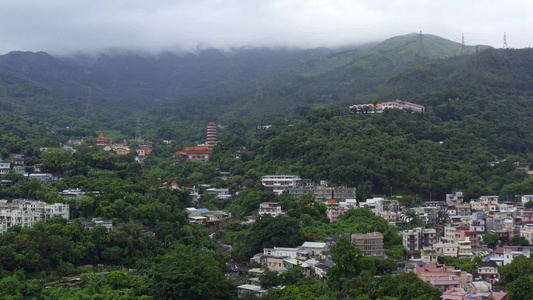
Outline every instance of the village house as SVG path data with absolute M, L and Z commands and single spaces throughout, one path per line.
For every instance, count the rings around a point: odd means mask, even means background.
M 342 206 L 334 200 L 332 199 L 326 201 L 327 211 L 326 209 L 326 214 L 331 224 L 337 221 L 339 217 L 340 216 L 346 213 L 348 209 L 346 206 Z
M 490 262 L 478 262 L 477 265 L 477 270 L 478 276 L 482 279 L 491 283 L 494 283 L 499 282 L 500 276 L 498 271 L 498 267 L 497 263 L 493 261 L 488 261 Z
M 3 162 L 3 161 L 0 157 L 0 175 L 8 173 L 10 171 L 11 165 L 9 162 Z
M 415 272 L 420 279 L 428 283 L 433 286 L 439 288 L 443 292 L 455 288 L 460 288 L 466 286 L 468 282 L 468 275 L 465 271 L 457 270 L 452 266 L 447 266 L 443 264 L 433 263 L 428 264 L 424 263 L 418 263 L 415 268 Z
M 453 206 L 458 204 L 462 204 L 464 201 L 464 197 L 463 192 L 459 191 L 455 191 L 450 194 L 446 194 L 446 204 L 450 206 Z
M 301 250 L 308 251 L 309 257 L 314 258 L 326 259 L 325 258 L 325 253 L 327 249 L 327 244 L 323 242 L 305 242 L 300 248 Z
M 262 177 L 261 181 L 263 186 L 267 188 L 272 189 L 278 196 L 284 191 L 288 191 L 293 188 L 297 187 L 298 182 L 302 180 L 299 176 L 295 175 L 267 175 Z
M 277 202 L 261 202 L 259 208 L 259 215 L 265 215 L 267 214 L 272 216 L 275 217 L 286 214 L 282 211 L 281 206 L 281 204 Z

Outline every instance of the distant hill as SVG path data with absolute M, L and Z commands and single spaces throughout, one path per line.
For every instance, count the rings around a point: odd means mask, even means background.
M 304 107 L 327 105 L 334 103 L 344 103 L 375 100 L 377 88 L 405 70 L 440 59 L 447 59 L 460 61 L 466 58 L 467 54 L 461 56 L 462 45 L 436 36 L 424 34 L 420 44 L 420 34 L 410 34 L 392 38 L 378 44 L 308 60 L 296 64 L 290 68 L 259 81 L 253 85 L 244 86 L 232 93 L 218 93 L 192 99 L 172 99 L 163 103 L 161 108 L 152 113 L 165 115 L 171 114 L 186 118 L 198 115 L 197 109 L 201 109 L 201 113 L 211 118 L 230 119 L 246 117 L 256 119 L 268 114 L 287 115 L 296 110 L 305 111 Z M 465 53 L 475 53 L 476 46 L 465 47 Z M 487 46 L 478 46 L 478 49 L 487 49 Z
M 456 58 L 460 60 L 461 44 L 431 35 L 410 34 L 392 38 L 377 44 L 366 45 L 356 49 L 341 52 L 323 48 L 307 50 L 255 48 L 245 48 L 224 52 L 213 49 L 200 50 L 195 53 L 164 53 L 159 55 L 137 54 L 120 51 L 113 51 L 93 57 L 81 54 L 69 57 L 55 57 L 43 52 L 13 52 L 0 56 L 0 74 L 37 83 L 56 95 L 70 100 L 77 110 L 84 110 L 90 90 L 96 115 L 103 119 L 120 119 L 146 114 L 177 120 L 220 121 L 236 119 L 258 119 L 270 114 L 287 116 L 297 111 L 305 114 L 307 107 L 359 101 L 365 97 L 373 97 L 378 87 L 407 69 L 427 63 L 436 59 Z M 475 51 L 475 47 L 470 46 L 465 49 L 471 53 Z

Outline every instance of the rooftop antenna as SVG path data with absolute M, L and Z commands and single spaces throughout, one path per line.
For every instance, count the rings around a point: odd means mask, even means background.
M 88 115 L 92 115 L 94 112 L 92 103 L 91 94 L 91 88 L 89 88 L 88 94 L 88 98 L 87 102 L 84 116 L 87 117 Z
M 462 35 L 462 40 L 461 55 L 462 55 L 466 54 L 466 50 L 464 36 L 464 32 Z
M 506 38 L 506 34 L 504 31 L 503 42 L 503 49 L 509 49 Z

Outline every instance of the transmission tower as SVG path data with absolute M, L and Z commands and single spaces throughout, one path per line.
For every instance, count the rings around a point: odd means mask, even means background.
M 505 31 L 504 33 L 503 40 L 503 49 L 509 49 L 507 42 L 506 35 Z
M 142 136 L 141 135 L 141 123 L 140 119 L 137 119 L 136 126 L 136 130 L 135 139 L 137 140 L 141 140 Z
M 88 94 L 88 98 L 87 102 L 84 116 L 86 117 L 90 115 L 94 114 L 93 106 L 91 96 L 91 89 L 89 88 Z
M 257 84 L 256 98 L 257 99 L 264 99 L 262 90 L 262 86 L 259 84 Z
M 417 56 L 419 56 L 423 51 L 424 53 L 424 49 L 423 38 L 422 31 L 420 31 L 419 38 L 419 44 L 418 51 L 416 55 Z
M 462 35 L 462 42 L 461 51 L 461 55 L 465 55 L 466 53 L 466 49 L 464 37 L 464 32 Z

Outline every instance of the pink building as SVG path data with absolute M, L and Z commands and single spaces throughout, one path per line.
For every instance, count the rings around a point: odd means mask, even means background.
M 337 221 L 339 216 L 345 214 L 347 210 L 347 208 L 343 206 L 339 206 L 339 205 L 336 201 L 336 200 L 331 199 L 333 200 L 327 200 L 326 205 L 327 205 L 327 209 L 326 213 L 330 223 L 336 222 Z

